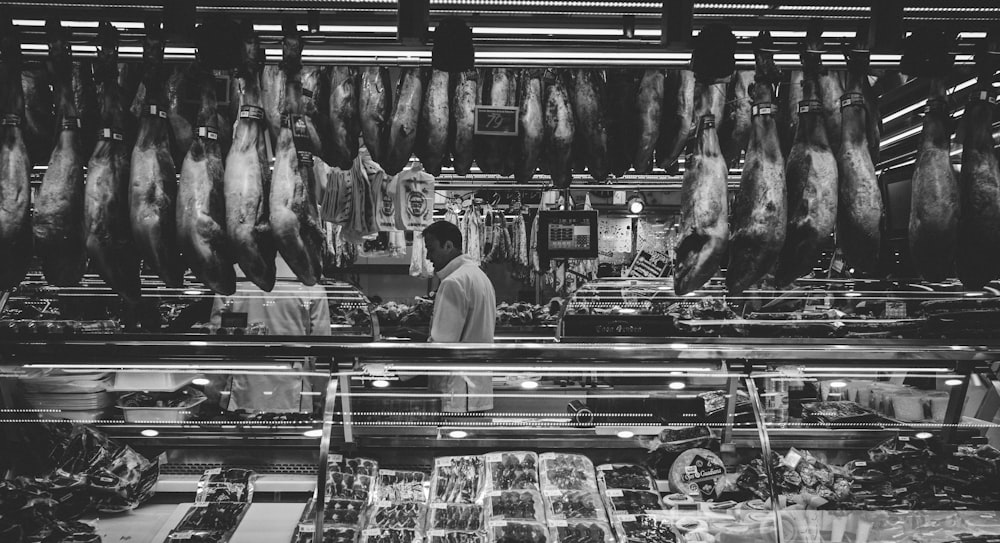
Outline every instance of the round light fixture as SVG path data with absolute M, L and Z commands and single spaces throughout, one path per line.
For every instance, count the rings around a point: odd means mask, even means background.
M 536 389 L 538 388 L 539 384 L 537 381 L 530 380 L 526 380 L 521 383 L 521 388 L 529 390 Z
M 668 388 L 672 389 L 673 390 L 681 390 L 685 388 L 686 384 L 682 382 L 676 381 L 668 383 Z
M 448 433 L 448 437 L 455 439 L 462 439 L 467 437 L 468 433 L 464 431 L 460 430 L 455 430 Z
M 861 297 L 863 293 L 854 291 L 849 291 L 851 292 L 846 292 L 844 295 L 847 297 Z
M 943 383 L 947 386 L 956 386 L 961 385 L 963 381 L 960 379 L 948 379 Z
M 199 386 L 205 386 L 210 384 L 210 380 L 206 378 L 196 378 L 192 380 L 192 384 Z
M 157 430 L 153 429 L 145 429 L 140 432 L 141 436 L 153 438 L 151 437 L 156 437 L 160 434 Z
M 632 214 L 637 214 L 642 213 L 645 207 L 645 201 L 642 195 L 637 190 L 627 203 L 627 210 Z
M 199 295 L 203 294 L 203 291 L 199 290 L 195 290 L 193 289 L 191 290 L 185 290 L 184 293 L 186 295 Z
M 914 436 L 918 439 L 924 440 L 932 438 L 933 436 L 934 435 L 929 432 L 919 432 Z
M 323 433 L 322 429 L 313 429 L 307 431 L 303 433 L 304 436 L 310 438 L 321 438 Z
M 830 383 L 830 387 L 833 388 L 843 388 L 847 386 L 847 383 L 843 381 L 834 381 Z
M 627 439 L 634 437 L 634 432 L 626 430 L 622 430 L 617 433 L 618 438 Z
M 384 379 L 376 379 L 371 382 L 373 387 L 378 388 L 385 388 L 389 386 L 390 384 L 388 380 Z

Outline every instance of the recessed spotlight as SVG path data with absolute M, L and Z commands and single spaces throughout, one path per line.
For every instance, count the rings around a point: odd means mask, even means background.
M 852 291 L 850 292 L 846 292 L 845 295 L 847 297 L 861 297 L 863 293 Z
M 617 433 L 618 438 L 627 439 L 634 437 L 634 432 L 626 430 L 622 430 Z
M 966 292 L 964 295 L 967 297 L 980 297 L 984 295 L 984 293 L 982 292 Z
M 153 438 L 151 437 L 156 437 L 160 434 L 157 430 L 153 429 L 145 429 L 140 432 L 141 436 Z
M 960 379 L 949 379 L 944 382 L 945 385 L 950 386 L 956 386 L 961 385 L 963 381 Z
M 192 384 L 199 386 L 205 386 L 210 384 L 210 380 L 206 378 L 196 378 L 192 380 Z
M 317 438 L 322 437 L 323 433 L 323 429 L 313 429 L 302 433 L 306 437 L 313 438 Z
M 191 289 L 193 290 L 185 290 L 184 293 L 186 295 L 199 295 L 203 294 L 203 291 L 199 290 L 195 290 Z
M 932 438 L 933 436 L 934 435 L 929 432 L 919 432 L 914 436 L 918 439 L 924 440 Z
M 527 380 L 522 382 L 520 386 L 524 389 L 528 389 L 529 390 L 538 388 L 539 384 L 537 381 L 529 380 Z
M 686 387 L 685 383 L 677 381 L 676 381 L 668 383 L 668 388 L 672 389 L 673 390 L 681 390 L 685 388 Z
M 462 439 L 467 437 L 468 433 L 464 431 L 460 430 L 455 430 L 448 433 L 448 437 L 455 439 Z
M 376 379 L 371 382 L 373 387 L 378 388 L 385 388 L 389 386 L 390 384 L 388 380 L 384 379 Z
M 644 210 L 645 206 L 645 200 L 642 195 L 637 190 L 627 203 L 627 208 L 630 214 L 639 214 Z

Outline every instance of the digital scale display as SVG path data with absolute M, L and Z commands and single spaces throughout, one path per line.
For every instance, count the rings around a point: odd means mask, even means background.
M 539 251 L 546 259 L 561 258 L 596 258 L 598 254 L 597 239 L 598 215 L 596 210 L 589 211 L 542 211 L 539 218 L 540 226 Z

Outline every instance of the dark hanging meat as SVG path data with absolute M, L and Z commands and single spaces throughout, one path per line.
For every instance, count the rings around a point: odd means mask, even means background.
M 715 121 L 721 118 L 724 106 L 726 78 L 734 69 L 735 38 L 727 27 L 720 25 L 708 25 L 699 35 L 692 62 L 697 81 L 695 91 L 695 118 L 698 124 L 694 140 L 685 162 L 681 199 L 681 239 L 676 250 L 675 291 L 679 296 L 695 290 L 706 283 L 718 270 L 728 242 L 728 169 L 721 153 Z
M 361 129 L 359 106 L 359 94 L 357 86 L 358 79 L 354 68 L 345 66 L 335 66 L 330 69 L 330 78 L 329 115 L 332 132 L 333 156 L 331 165 L 346 170 L 350 169 L 358 153 L 358 136 Z M 381 141 L 379 136 L 375 141 Z M 382 149 L 376 149 L 377 154 Z
M 798 124 L 795 140 L 786 161 L 786 179 L 788 194 L 788 224 L 785 243 L 775 271 L 775 281 L 780 285 L 786 285 L 798 278 L 811 272 L 816 261 L 820 245 L 829 239 L 835 228 L 837 212 L 838 180 L 836 160 L 828 141 L 824 116 L 823 104 L 820 99 L 820 53 L 807 51 L 803 55 L 804 72 L 803 85 L 803 99 L 798 106 Z
M 911 259 L 919 274 L 928 281 L 940 281 L 954 274 L 956 249 L 958 245 L 958 225 L 961 208 L 960 190 L 950 157 L 952 121 L 946 100 L 947 96 L 944 78 L 954 63 L 950 53 L 950 40 L 939 32 L 914 32 L 908 39 L 902 63 L 904 71 L 911 75 L 929 78 L 929 93 L 912 180 L 911 208 L 908 233 Z
M 454 93 L 450 110 L 451 118 L 450 141 L 450 148 L 455 174 L 463 176 L 470 172 L 475 156 L 474 120 L 478 94 L 479 76 L 477 70 L 467 70 L 456 74 Z
M 22 126 L 25 104 L 21 79 L 21 48 L 20 38 L 15 32 L 9 19 L 0 20 L 0 105 L 2 116 L 0 120 L 0 255 L 4 255 L 0 270 L 0 288 L 7 289 L 17 286 L 25 276 L 31 257 L 32 243 L 30 174 L 32 165 L 24 141 Z
M 694 118 L 694 96 L 695 80 L 694 73 L 688 69 L 668 72 L 665 87 L 664 102 L 659 139 L 656 150 L 656 162 L 662 168 L 670 170 L 684 151 L 696 122 Z
M 426 85 L 425 95 L 418 123 L 418 133 L 416 145 L 416 154 L 426 171 L 434 176 L 440 175 L 442 166 L 448 150 L 449 126 L 450 122 L 449 73 L 438 69 L 433 69 Z
M 93 267 L 111 289 L 130 302 L 137 302 L 140 295 L 140 262 L 132 236 L 129 218 L 129 158 L 135 136 L 135 120 L 124 107 L 127 103 L 121 95 L 117 59 L 118 31 L 106 21 L 101 24 L 98 35 L 100 44 L 95 75 L 99 88 L 101 119 L 98 141 L 88 163 L 85 193 L 85 229 L 87 254 Z
M 46 164 L 51 155 L 56 137 L 56 121 L 55 116 L 52 74 L 44 64 L 38 63 L 25 63 L 22 67 L 21 76 L 24 104 L 22 128 L 23 138 L 33 164 Z
M 195 71 L 191 81 L 200 91 L 201 101 L 194 138 L 182 165 L 178 191 L 177 218 L 179 243 L 186 263 L 201 282 L 218 294 L 231 295 L 236 291 L 235 269 L 229 249 L 225 230 L 226 226 L 222 148 L 220 143 L 214 78 L 211 73 Z
M 411 157 L 416 140 L 417 128 L 424 95 L 424 69 L 415 67 L 403 69 L 396 91 L 394 103 L 394 110 L 390 125 L 389 146 L 385 161 L 380 164 L 388 175 L 394 175 L 400 172 L 407 164 Z
M 840 150 L 836 153 L 839 182 L 837 241 L 850 266 L 863 273 L 873 273 L 877 271 L 881 244 L 881 226 L 883 215 L 883 202 L 877 179 L 869 140 L 870 127 L 877 124 L 876 119 L 870 117 L 870 110 L 864 90 L 867 86 L 870 52 L 857 48 L 848 52 L 848 89 L 841 99 L 842 115 L 842 137 Z
M 283 67 L 286 71 L 285 101 L 282 105 L 282 124 L 275 151 L 275 160 L 269 200 L 269 220 L 277 249 L 298 279 L 307 286 L 316 285 L 322 273 L 322 254 L 324 240 L 317 209 L 312 153 L 314 149 L 306 119 L 306 102 L 302 94 L 301 65 L 302 40 L 293 23 L 285 23 Z
M 139 253 L 147 265 L 155 271 L 168 287 L 182 287 L 185 268 L 177 240 L 176 215 L 176 196 L 177 192 L 176 169 L 171 152 L 166 90 L 163 75 L 163 59 L 164 43 L 158 23 L 147 23 L 147 36 L 144 43 L 144 81 L 145 93 L 137 138 L 131 160 L 129 202 L 132 231 Z
M 545 115 L 543 102 L 544 84 L 542 80 L 542 69 L 525 69 L 521 75 L 521 83 L 519 91 L 519 116 L 518 157 L 515 174 L 516 181 L 521 183 L 530 181 L 536 171 L 544 142 L 545 128 Z
M 777 119 L 781 144 L 783 155 L 787 158 L 795 138 L 799 120 L 798 105 L 803 99 L 803 91 L 802 84 L 804 75 L 801 70 L 794 70 L 789 72 L 789 83 L 779 85 L 779 105 L 777 113 Z
M 389 128 L 392 112 L 392 92 L 388 67 L 376 67 L 370 66 L 363 69 L 360 77 L 359 104 L 360 127 L 364 143 L 374 161 L 381 164 L 386 156 L 388 149 Z
M 576 137 L 582 141 L 585 160 L 588 171 L 593 179 L 600 181 L 606 180 L 609 174 L 608 158 L 607 111 L 607 100 L 604 78 L 600 70 L 590 69 L 577 69 L 572 72 L 571 100 L 576 128 Z
M 559 70 L 548 70 L 545 76 L 546 80 L 545 97 L 546 102 L 545 121 L 545 148 L 547 153 L 549 174 L 553 184 L 557 188 L 568 188 L 572 181 L 572 154 L 575 131 L 575 123 L 573 113 L 565 83 L 565 74 Z
M 772 268 L 777 260 L 785 240 L 787 216 L 785 165 L 780 145 L 779 130 L 775 119 L 777 107 L 774 89 L 781 76 L 773 60 L 773 46 L 768 33 L 762 32 L 755 42 L 756 73 L 749 89 L 752 101 L 750 134 L 742 173 L 740 190 L 735 199 L 732 218 L 732 235 L 729 248 L 729 262 L 726 279 L 730 294 L 738 296 L 746 289 L 760 281 Z
M 634 113 L 637 123 L 635 127 L 638 139 L 632 161 L 636 174 L 647 174 L 652 171 L 654 164 L 654 151 L 661 136 L 661 127 L 663 111 L 665 77 L 662 70 L 654 69 L 646 69 L 642 75 L 638 90 Z
M 190 66 L 174 66 L 167 79 L 168 113 L 169 124 L 173 135 L 173 141 L 171 146 L 174 164 L 178 166 L 182 164 L 194 137 L 195 110 L 187 100 L 191 93 L 191 85 Z
M 499 106 L 516 106 L 517 94 L 516 72 L 510 68 L 493 68 L 484 70 L 485 79 L 481 80 L 482 96 L 480 105 Z M 476 149 L 475 153 L 477 165 L 483 173 L 501 174 L 505 167 L 504 163 L 511 149 L 511 138 L 503 136 L 481 135 L 475 135 Z
M 995 92 L 992 86 L 993 76 L 997 68 L 996 54 L 983 49 L 977 56 L 978 82 L 965 109 L 962 166 L 959 180 L 962 212 L 959 222 L 959 243 L 957 257 L 957 269 L 959 278 L 966 289 L 979 289 L 988 282 L 1000 276 L 1000 170 L 993 137 L 993 123 L 997 117 Z
M 87 261 L 83 228 L 84 208 L 84 161 L 80 116 L 74 98 L 74 84 L 79 85 L 79 70 L 74 70 L 70 46 L 69 33 L 63 29 L 58 21 L 50 21 L 47 27 L 49 43 L 49 59 L 51 72 L 55 75 L 55 92 L 57 100 L 58 137 L 42 181 L 34 206 L 33 223 L 35 251 L 41 260 L 44 274 L 48 283 L 55 286 L 72 286 L 78 284 L 84 273 Z
M 631 69 L 609 69 L 607 73 L 607 143 L 608 165 L 610 173 L 617 177 L 623 176 L 631 167 L 641 133 L 644 128 L 641 123 L 644 116 L 639 112 L 637 103 L 639 87 L 642 71 Z M 659 128 L 659 102 L 656 106 L 657 135 Z M 662 75 L 660 92 L 662 96 Z
M 272 145 L 277 139 L 281 124 L 281 105 L 285 99 L 284 95 L 286 87 L 285 80 L 285 71 L 282 62 L 276 65 L 272 64 L 264 65 L 261 75 L 261 102 L 264 110 Z
M 269 136 L 263 106 L 260 76 L 264 57 L 258 38 L 253 34 L 251 25 L 246 25 L 243 31 L 243 47 L 241 63 L 234 75 L 237 85 L 237 92 L 231 99 L 239 104 L 232 145 L 226 160 L 223 182 L 227 236 L 233 257 L 247 278 L 263 291 L 271 292 L 276 281 L 275 248 L 270 229 L 268 197 L 270 193 L 270 173 L 266 150 L 266 140 Z
M 727 88 L 727 97 L 722 120 L 719 127 L 719 133 L 720 143 L 724 156 L 729 167 L 735 167 L 738 163 L 740 156 L 746 148 L 749 140 L 751 120 L 751 101 L 748 91 L 748 87 L 754 79 L 754 72 L 741 70 L 734 73 Z

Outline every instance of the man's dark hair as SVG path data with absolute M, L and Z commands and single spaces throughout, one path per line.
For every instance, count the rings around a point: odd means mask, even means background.
M 422 231 L 425 237 L 430 236 L 437 240 L 442 246 L 446 241 L 451 241 L 455 248 L 462 252 L 463 243 L 462 236 L 460 229 L 452 223 L 445 220 L 437 220 L 428 226 Z

